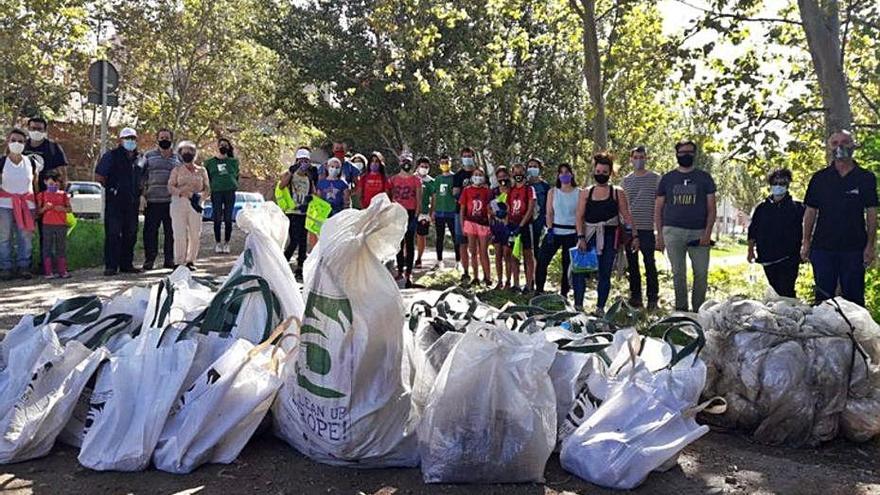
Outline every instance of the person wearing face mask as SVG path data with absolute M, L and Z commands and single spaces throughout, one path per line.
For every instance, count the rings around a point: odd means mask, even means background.
M 202 216 L 202 199 L 210 194 L 210 181 L 206 169 L 196 164 L 197 150 L 196 145 L 190 141 L 183 141 L 178 144 L 177 151 L 181 161 L 181 165 L 173 169 L 169 179 L 168 188 L 171 195 L 171 204 L 170 208 L 174 233 L 174 260 L 176 265 L 185 265 L 191 270 L 196 270 L 195 262 L 199 254 Z
M 157 148 L 145 153 L 139 163 L 141 169 L 143 195 L 147 203 L 144 212 L 143 239 L 145 259 L 143 267 L 145 271 L 153 270 L 158 253 L 158 241 L 160 225 L 163 229 L 164 241 L 163 245 L 164 267 L 174 269 L 174 239 L 170 209 L 171 199 L 171 194 L 168 189 L 168 183 L 172 170 L 181 163 L 173 148 L 173 131 L 162 127 L 156 134 Z
M 405 152 L 400 155 L 400 172 L 389 179 L 391 187 L 391 199 L 405 208 L 408 216 L 407 223 L 407 228 L 397 256 L 397 280 L 404 280 L 406 288 L 412 288 L 412 271 L 414 263 L 416 226 L 422 200 L 422 179 L 412 174 L 413 165 L 411 153 Z
M 58 278 L 70 278 L 67 267 L 66 252 L 66 237 L 68 229 L 66 219 L 68 213 L 72 211 L 69 197 L 66 192 L 60 189 L 60 172 L 51 170 L 45 177 L 46 190 L 37 194 L 37 200 L 39 211 L 44 226 L 41 238 L 41 252 L 43 256 L 43 269 L 45 278 L 49 279 Z
M 23 154 L 29 157 L 38 157 L 42 162 L 42 171 L 40 179 L 39 190 L 43 192 L 46 188 L 44 178 L 49 172 L 54 170 L 58 172 L 60 182 L 58 186 L 62 189 L 66 188 L 68 175 L 67 170 L 69 165 L 64 151 L 61 145 L 55 141 L 48 138 L 48 121 L 42 117 L 36 116 L 28 119 L 27 125 L 28 137 Z
M 527 179 L 529 184 L 535 192 L 536 201 L 531 226 L 532 245 L 536 250 L 539 249 L 545 230 L 546 207 L 548 199 L 548 194 L 551 188 L 550 184 L 542 177 L 543 162 L 537 158 L 530 158 L 527 164 Z M 528 260 L 531 265 L 531 271 L 535 272 L 535 255 Z
M 453 193 L 455 177 L 452 171 L 451 160 L 448 155 L 444 155 L 439 158 L 439 168 L 442 174 L 437 176 L 431 184 L 428 194 L 431 199 L 429 213 L 435 225 L 435 245 L 437 260 L 434 269 L 443 267 L 443 257 L 445 245 L 445 235 L 447 231 L 454 240 L 455 234 L 455 226 L 458 209 L 458 205 Z M 460 262 L 460 252 L 455 250 L 455 260 Z
M 507 167 L 501 165 L 495 169 L 495 175 L 498 186 L 492 189 L 492 200 L 490 204 L 492 215 L 490 228 L 492 233 L 492 241 L 495 252 L 495 264 L 497 279 L 496 290 L 512 288 L 512 262 L 510 240 L 507 223 L 507 216 L 508 210 L 507 197 L 511 187 L 510 175 Z M 505 269 L 507 275 L 505 279 Z
M 353 163 L 355 159 L 354 157 L 350 160 L 346 159 L 346 146 L 344 142 L 338 141 L 334 141 L 331 146 L 331 151 L 332 157 L 336 158 L 341 164 L 339 179 L 340 178 L 353 187 L 355 185 L 363 167 L 364 160 L 362 155 L 355 155 L 355 157 L 360 156 L 362 159 L 360 168 Z M 318 175 L 319 179 L 328 176 L 327 164 L 321 166 Z
M 461 283 L 466 286 L 471 280 L 468 274 L 469 265 L 473 267 L 473 283 L 479 282 L 479 268 L 482 267 L 484 284 L 488 287 L 492 286 L 488 253 L 488 243 L 491 236 L 490 223 L 490 207 L 491 193 L 487 185 L 485 172 L 480 168 L 475 168 L 471 177 L 470 184 L 465 187 L 460 197 L 461 215 L 463 223 L 463 229 L 468 241 L 468 250 L 469 256 L 462 256 L 462 263 L 464 270 Z
M 365 173 L 362 173 L 359 178 L 354 193 L 360 202 L 361 208 L 366 208 L 370 206 L 371 201 L 376 195 L 384 193 L 389 194 L 392 189 L 387 177 L 384 160 L 384 156 L 379 151 L 375 151 L 370 155 L 369 164 Z
M 876 256 L 877 211 L 878 201 L 876 175 L 858 164 L 854 157 L 857 146 L 850 131 L 842 130 L 831 134 L 827 141 L 831 162 L 827 167 L 813 174 L 810 180 L 804 200 L 805 208 L 801 254 L 802 260 L 812 262 L 816 291 L 816 301 L 822 301 L 836 296 L 838 285 L 844 298 L 861 306 L 865 306 L 865 270 L 874 263 Z
M 476 166 L 475 155 L 474 151 L 469 147 L 463 147 L 460 152 L 461 162 L 461 168 L 454 173 L 452 194 L 456 203 L 457 203 L 464 188 L 470 185 L 470 179 Z M 462 229 L 463 224 L 458 210 L 456 210 L 454 243 L 456 254 L 456 260 L 460 262 L 468 253 L 467 240 Z
M 229 242 L 231 238 L 233 223 L 233 214 L 236 192 L 239 186 L 239 160 L 235 158 L 233 145 L 228 138 L 219 138 L 217 142 L 217 155 L 208 159 L 204 164 L 210 180 L 212 215 L 215 243 L 214 253 L 230 253 Z M 225 224 L 224 235 L 221 242 L 221 227 Z
M 307 209 L 315 188 L 310 175 L 311 163 L 311 150 L 307 147 L 300 147 L 296 152 L 295 158 L 296 162 L 282 175 L 278 188 L 285 192 L 290 201 L 290 206 L 286 210 L 289 223 L 289 231 L 288 242 L 284 252 L 286 259 L 291 260 L 294 254 L 297 253 L 297 267 L 294 272 L 296 277 L 301 278 L 307 254 L 308 244 L 308 233 L 305 226 Z
M 327 161 L 326 166 L 327 174 L 325 178 L 319 179 L 317 186 L 317 194 L 331 205 L 331 217 L 343 209 L 348 207 L 350 203 L 350 189 L 347 182 L 342 177 L 342 164 L 338 158 L 332 157 Z
M 679 311 L 689 311 L 686 258 L 690 257 L 693 274 L 693 284 L 690 306 L 695 313 L 704 302 L 707 290 L 710 255 L 711 237 L 716 218 L 716 186 L 711 174 L 695 168 L 697 146 L 692 140 L 681 140 L 675 146 L 678 168 L 663 175 L 658 185 L 655 203 L 656 251 L 665 251 L 672 270 L 675 298 L 675 309 Z
M 629 303 L 634 307 L 642 307 L 641 276 L 639 266 L 639 253 L 641 253 L 645 268 L 645 275 L 648 309 L 653 310 L 658 309 L 659 289 L 658 274 L 654 255 L 655 245 L 654 221 L 656 193 L 660 176 L 647 168 L 647 152 L 644 146 L 638 146 L 630 151 L 630 160 L 634 171 L 623 178 L 622 185 L 628 199 L 633 218 L 634 228 L 639 239 L 639 250 L 626 250 L 630 295 Z
M 418 269 L 422 269 L 422 257 L 426 247 L 427 237 L 430 231 L 431 219 L 430 211 L 431 211 L 432 186 L 434 179 L 429 175 L 430 171 L 430 160 L 426 157 L 421 157 L 417 160 L 416 171 L 416 176 L 419 177 L 422 183 L 422 195 L 420 212 L 416 229 L 416 247 L 417 253 L 414 268 Z
M 805 208 L 802 203 L 794 200 L 788 192 L 792 179 L 792 172 L 787 169 L 776 169 L 769 174 L 767 179 L 770 186 L 770 196 L 755 207 L 748 230 L 748 250 L 747 259 L 749 263 L 757 262 L 762 265 L 769 284 L 778 295 L 792 298 L 796 297 L 795 287 L 799 269 L 802 234 L 802 225 Z
M 532 288 L 534 279 L 533 240 L 531 226 L 536 200 L 535 190 L 526 181 L 526 167 L 521 164 L 517 164 L 512 167 L 513 184 L 507 196 L 508 213 L 507 218 L 508 229 L 511 243 L 515 242 L 516 237 L 520 235 L 522 247 L 522 261 L 525 273 L 525 285 L 518 290 L 527 294 Z M 519 283 L 519 274 L 520 260 L 511 256 L 512 270 L 512 278 L 513 288 L 517 288 Z
M 626 193 L 622 188 L 611 185 L 610 181 L 613 170 L 613 158 L 610 153 L 601 152 L 593 155 L 593 178 L 595 182 L 593 186 L 580 191 L 576 213 L 577 247 L 581 252 L 595 247 L 598 257 L 598 270 L 596 315 L 602 316 L 611 290 L 611 280 L 615 259 L 619 250 L 625 247 L 617 245 L 621 229 L 632 233 L 632 242 L 630 249 L 638 250 L 639 246 L 638 234 L 632 231 L 632 218 Z M 586 273 L 573 273 L 572 280 L 576 310 L 582 311 L 586 284 Z
M 105 152 L 96 167 L 94 178 L 105 187 L 105 246 L 104 250 L 105 266 L 104 276 L 112 276 L 120 271 L 124 273 L 138 273 L 142 271 L 133 266 L 133 255 L 137 234 L 139 201 L 141 194 L 141 179 L 140 154 L 137 148 L 137 132 L 132 128 L 125 127 L 119 134 L 119 147 Z
M 34 116 L 28 119 L 27 125 L 28 137 L 23 154 L 30 158 L 32 162 L 41 162 L 42 170 L 37 186 L 39 191 L 45 191 L 45 176 L 51 171 L 59 171 L 59 187 L 65 190 L 67 183 L 67 176 L 68 162 L 64 151 L 60 144 L 48 138 L 48 121 L 41 116 Z M 37 230 L 42 238 L 42 218 L 38 217 L 36 221 Z M 42 256 L 36 253 L 38 263 L 42 261 Z
M 30 279 L 32 276 L 30 271 L 32 251 L 32 241 L 35 228 L 36 199 L 34 194 L 37 189 L 36 182 L 41 171 L 42 163 L 23 155 L 27 136 L 23 129 L 13 128 L 6 136 L 6 156 L 0 156 L 0 280 L 9 280 L 16 278 Z
M 555 188 L 550 190 L 547 199 L 545 222 L 548 232 L 541 245 L 538 257 L 536 275 L 536 289 L 539 293 L 543 292 L 547 277 L 548 268 L 557 251 L 561 248 L 562 252 L 562 271 L 560 285 L 560 292 L 563 297 L 567 298 L 570 288 L 569 274 L 570 258 L 570 249 L 577 245 L 576 216 L 578 206 L 579 192 L 572 168 L 568 163 L 562 163 L 557 168 L 557 179 Z

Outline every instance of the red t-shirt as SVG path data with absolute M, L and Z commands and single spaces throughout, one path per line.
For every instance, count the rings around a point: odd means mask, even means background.
M 508 193 L 507 199 L 509 223 L 513 223 L 517 224 L 521 223 L 528 210 L 530 202 L 536 199 L 534 189 L 530 186 L 525 185 L 521 187 L 512 187 Z
M 389 180 L 392 191 L 393 200 L 408 210 L 416 210 L 417 206 L 417 191 L 422 188 L 421 179 L 414 175 L 405 176 L 395 175 Z
M 488 187 L 476 186 L 467 186 L 461 194 L 459 202 L 465 209 L 464 219 L 470 221 L 483 225 L 488 225 L 490 209 L 491 193 Z
M 372 199 L 377 195 L 381 193 L 386 193 L 390 191 L 390 184 L 379 172 L 369 172 L 365 175 L 363 175 L 359 178 L 357 188 L 362 192 L 361 201 L 362 208 L 368 208 Z
M 52 193 L 52 192 L 45 191 L 37 194 L 37 201 L 40 208 L 47 205 L 51 204 L 52 207 L 57 206 L 62 206 L 69 207 L 70 203 L 69 198 L 66 192 L 60 191 Z M 43 215 L 42 220 L 44 225 L 62 226 L 66 226 L 66 211 L 57 211 L 53 209 L 48 209 Z

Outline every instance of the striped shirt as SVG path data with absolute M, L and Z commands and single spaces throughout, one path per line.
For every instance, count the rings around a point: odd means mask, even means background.
M 654 230 L 654 217 L 656 193 L 660 178 L 658 174 L 650 171 L 640 177 L 632 173 L 623 178 L 623 187 L 628 199 L 631 213 L 633 218 L 634 226 L 636 230 Z

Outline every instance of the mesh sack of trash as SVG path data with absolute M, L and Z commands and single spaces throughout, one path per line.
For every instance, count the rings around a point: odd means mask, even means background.
M 404 309 L 401 296 L 394 280 L 382 262 L 398 251 L 406 223 L 406 210 L 379 194 L 366 210 L 346 210 L 331 218 L 323 225 L 320 239 L 305 264 L 305 308 L 294 366 L 289 366 L 272 410 L 276 434 L 305 455 L 320 462 L 358 467 L 414 466 L 418 463 L 415 438 L 406 431 L 411 404 L 409 385 L 404 379 Z
M 553 386 L 548 373 L 555 356 L 556 346 L 539 334 L 526 335 L 486 324 L 481 327 L 470 328 L 458 341 L 443 364 L 432 390 L 419 427 L 419 450 L 424 481 L 430 483 L 480 483 L 543 482 L 546 463 L 556 443 L 556 406 Z
M 765 302 L 734 298 L 722 302 L 707 302 L 700 310 L 699 317 L 706 329 L 707 345 L 704 354 L 708 367 L 708 379 L 705 395 L 724 397 L 728 405 L 727 413 L 711 419 L 718 425 L 750 433 L 755 442 L 773 445 L 812 446 L 833 439 L 840 433 L 853 440 L 865 440 L 880 433 L 880 427 L 876 419 L 880 414 L 875 363 L 880 359 L 877 352 L 877 326 L 864 309 L 839 298 L 826 301 L 814 307 L 789 299 L 778 299 Z

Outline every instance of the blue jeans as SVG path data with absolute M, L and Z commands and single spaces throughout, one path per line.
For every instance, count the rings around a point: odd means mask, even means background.
M 598 294 L 597 305 L 597 309 L 603 309 L 608 299 L 611 288 L 611 278 L 617 252 L 615 246 L 616 228 L 610 228 L 606 227 L 605 230 L 603 251 L 598 258 L 599 265 L 597 290 Z M 583 304 L 586 287 L 586 274 L 582 273 L 572 274 L 572 283 L 576 308 L 582 308 Z M 594 247 L 597 239 L 594 237 L 588 244 L 587 249 Z
M 27 232 L 19 228 L 16 223 L 13 214 L 13 210 L 8 208 L 0 208 L 0 271 L 11 271 L 15 269 L 21 271 L 30 269 L 31 261 L 33 232 Z M 35 214 L 31 209 L 31 215 Z
M 863 251 L 847 251 L 841 252 L 812 249 L 810 255 L 814 275 L 816 298 L 817 302 L 832 298 L 836 295 L 837 287 L 839 282 L 843 298 L 864 307 L 865 303 L 865 269 L 863 255 Z

